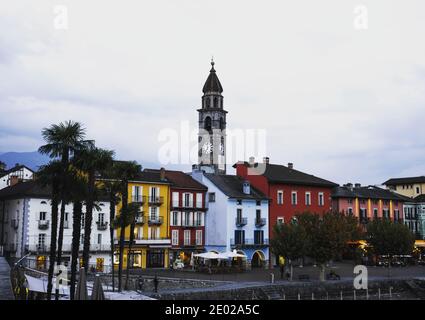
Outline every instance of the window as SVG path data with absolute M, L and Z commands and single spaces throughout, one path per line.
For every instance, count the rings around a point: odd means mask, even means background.
M 179 245 L 179 230 L 172 230 L 172 245 L 177 246 Z
M 184 193 L 184 207 L 193 207 L 193 194 L 191 193 Z
M 242 200 L 241 199 L 237 199 L 237 205 L 242 205 Z
M 135 228 L 134 232 L 135 234 L 134 233 L 135 239 L 141 240 L 142 238 L 143 240 L 143 227 L 138 227 L 136 228 Z
M 390 218 L 389 213 L 389 209 L 383 209 L 383 218 L 387 218 L 386 219 Z
M 323 192 L 319 192 L 318 195 L 318 205 L 320 206 L 324 206 L 324 194 Z
M 420 192 L 420 188 L 418 187 L 416 187 L 416 193 L 419 194 Z
M 40 235 L 39 233 L 38 241 L 38 245 L 39 249 L 40 249 L 44 248 L 45 244 L 46 234 L 42 233 Z
M 292 193 L 292 205 L 297 205 L 297 193 L 298 192 L 294 191 Z
M 242 221 L 242 209 L 237 209 L 237 221 L 240 221 L 238 222 Z
M 153 202 L 157 202 L 159 199 L 158 200 L 159 194 L 159 188 L 157 187 L 150 187 L 149 192 L 151 201 Z
M 348 200 L 347 198 L 347 203 L 350 204 L 354 203 L 353 202 L 353 199 L 349 198 Z
M 172 195 L 172 206 L 174 207 L 178 207 L 179 205 L 179 193 L 177 192 L 173 192 Z
M 190 226 L 190 212 L 184 212 L 183 214 L 183 218 L 182 225 L 185 226 Z
M 264 231 L 262 230 L 254 230 L 254 244 L 263 244 L 264 242 Z
M 104 224 L 104 214 L 103 212 L 99 212 L 98 215 L 98 220 L 99 224 Z
M 202 197 L 202 193 L 197 193 L 196 196 L 196 207 L 198 208 L 202 208 L 202 202 L 203 204 Z
M 349 207 L 347 210 L 347 211 L 349 215 L 353 215 L 353 208 Z
M 379 209 L 375 208 L 374 207 L 373 212 L 374 219 L 377 219 L 378 217 L 378 210 Z
M 283 204 L 283 191 L 281 190 L 280 189 L 277 193 L 277 204 L 279 205 Z
M 172 220 L 171 222 L 173 226 L 177 226 L 179 225 L 178 220 L 178 214 L 180 214 L 176 211 L 175 211 L 173 212 L 172 213 Z
M 360 222 L 366 222 L 367 220 L 367 209 L 364 208 L 360 208 Z
M 187 246 L 191 244 L 191 238 L 190 240 L 191 236 L 190 238 L 191 234 L 191 231 L 189 230 L 184 230 L 184 245 Z
M 39 215 L 39 220 L 43 221 L 46 220 L 46 212 L 40 212 Z
M 150 215 L 150 219 L 152 220 L 156 220 L 157 218 L 157 207 L 149 207 Z
M 132 186 L 132 198 L 133 202 L 136 202 L 141 201 L 142 197 L 142 187 L 140 186 Z
M 236 245 L 240 245 L 245 243 L 245 230 L 235 230 L 235 243 Z
M 207 195 L 209 195 L 209 202 L 215 202 L 215 193 L 213 192 L 211 192 Z
M 202 230 L 196 230 L 196 244 L 197 246 L 201 246 L 203 243 L 203 234 Z
M 394 211 L 394 220 L 396 221 L 400 220 L 400 216 L 399 211 L 400 210 L 396 209 Z
M 261 206 L 261 201 L 257 200 L 256 202 L 256 206 Z
M 203 213 L 201 212 L 196 212 L 195 220 L 194 221 L 194 225 L 197 226 L 201 226 L 204 224 L 202 223 Z
M 148 230 L 148 239 L 153 239 L 151 240 L 160 239 L 160 228 L 158 227 L 149 227 Z
M 100 246 L 102 243 L 102 234 L 98 234 L 97 244 L 98 243 Z
M 277 224 L 283 224 L 284 222 L 284 217 L 278 217 L 277 220 Z
M 311 204 L 311 194 L 310 192 L 306 192 L 305 195 L 305 204 L 306 206 L 310 206 Z

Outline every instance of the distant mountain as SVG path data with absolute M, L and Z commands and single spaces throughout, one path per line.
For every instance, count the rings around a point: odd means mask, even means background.
M 7 164 L 7 168 L 11 168 L 17 163 L 25 165 L 33 170 L 37 171 L 39 166 L 43 165 L 49 162 L 49 157 L 41 154 L 36 151 L 32 152 L 8 152 L 0 154 L 0 160 Z

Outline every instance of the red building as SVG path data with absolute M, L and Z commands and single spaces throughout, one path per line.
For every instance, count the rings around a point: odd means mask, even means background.
M 339 185 L 334 183 L 294 169 L 293 164 L 290 163 L 286 166 L 269 163 L 269 158 L 263 158 L 263 163 L 255 163 L 252 157 L 249 162 L 239 162 L 234 165 L 237 175 L 249 181 L 254 186 L 268 196 L 270 200 L 269 205 L 269 235 L 273 235 L 272 229 L 277 222 L 281 223 L 288 222 L 295 214 L 307 211 L 321 214 L 332 209 L 332 201 L 331 196 L 333 188 Z
M 172 262 L 176 262 L 178 259 L 186 265 L 190 263 L 192 253 L 199 253 L 204 251 L 205 243 L 205 217 L 206 211 L 205 198 L 208 188 L 197 181 L 190 176 L 180 171 L 176 171 L 166 170 L 165 177 L 171 182 L 170 191 L 170 229 L 172 249 L 171 247 Z

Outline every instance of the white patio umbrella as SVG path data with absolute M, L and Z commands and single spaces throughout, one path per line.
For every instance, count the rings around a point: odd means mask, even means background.
M 232 250 L 234 251 L 229 251 L 222 254 L 224 255 L 228 258 L 246 258 L 247 256 L 243 254 L 237 253 L 236 250 Z

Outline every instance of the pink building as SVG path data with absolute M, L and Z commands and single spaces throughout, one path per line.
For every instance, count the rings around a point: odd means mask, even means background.
M 343 185 L 345 186 L 335 188 L 332 194 L 332 208 L 335 211 L 351 214 L 359 218 L 360 224 L 365 224 L 372 219 L 383 218 L 387 218 L 395 221 L 402 222 L 403 218 L 403 202 L 406 202 L 405 198 L 391 191 L 374 186 L 362 186 L 358 184 L 354 185 L 350 184 Z

